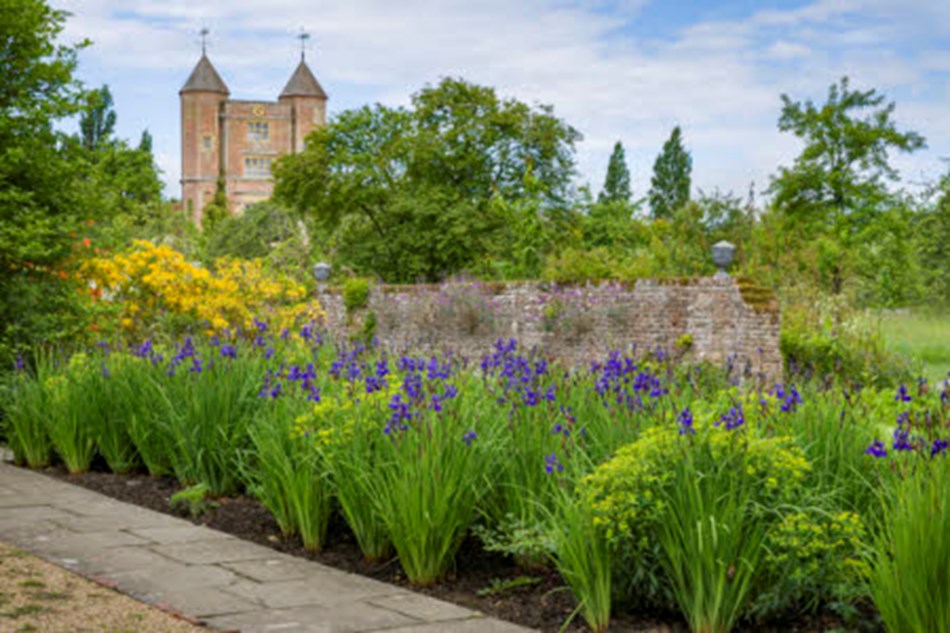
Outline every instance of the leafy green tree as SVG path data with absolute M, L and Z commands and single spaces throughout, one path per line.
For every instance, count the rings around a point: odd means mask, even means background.
M 116 114 L 113 108 L 113 99 L 108 86 L 104 84 L 102 88 L 90 91 L 86 96 L 86 104 L 80 116 L 79 123 L 81 140 L 84 147 L 90 151 L 95 151 L 110 142 L 116 122 Z
M 41 0 L 0 0 L 0 173 L 0 364 L 0 371 L 10 367 L 10 354 L 37 340 L 73 336 L 67 321 L 72 293 L 54 270 L 70 252 L 70 233 L 76 229 L 77 212 L 84 207 L 75 158 L 65 145 L 66 137 L 55 130 L 55 123 L 78 113 L 82 103 L 81 87 L 74 78 L 77 50 L 86 43 L 71 46 L 57 43 L 66 15 Z
M 819 107 L 811 101 L 794 101 L 786 95 L 782 95 L 783 106 L 778 125 L 781 131 L 790 132 L 804 141 L 805 146 L 791 167 L 781 167 L 770 188 L 775 197 L 775 203 L 791 218 L 819 229 L 836 225 L 848 216 L 859 225 L 869 219 L 888 197 L 886 182 L 898 180 L 898 173 L 889 163 L 890 151 L 912 152 L 926 146 L 924 138 L 915 132 L 899 132 L 892 117 L 895 107 L 893 102 L 885 103 L 885 96 L 874 89 L 863 91 L 850 89 L 848 77 L 844 77 L 836 84 L 830 85 L 826 102 Z
M 632 196 L 629 170 L 626 162 L 624 149 L 621 142 L 617 140 L 609 160 L 604 186 L 598 198 L 599 203 L 629 203 Z
M 785 231 L 801 235 L 798 247 L 811 240 L 824 244 L 817 259 L 824 287 L 835 294 L 841 293 L 848 279 L 848 270 L 872 274 L 881 282 L 893 287 L 893 281 L 882 278 L 883 271 L 868 265 L 855 267 L 853 263 L 876 261 L 869 249 L 878 249 L 879 243 L 866 241 L 868 236 L 881 234 L 882 227 L 897 226 L 888 214 L 902 215 L 900 202 L 887 185 L 898 180 L 898 173 L 889 163 L 891 151 L 912 152 L 926 146 L 923 137 L 913 131 L 900 132 L 893 121 L 894 104 L 874 90 L 851 90 L 848 77 L 829 87 L 826 103 L 819 106 L 808 100 L 801 102 L 782 95 L 783 106 L 778 126 L 781 131 L 794 133 L 806 145 L 791 167 L 781 167 L 770 188 L 776 208 L 785 222 Z M 864 277 L 864 297 L 892 297 L 884 302 L 893 306 L 894 290 L 867 291 L 868 278 Z M 904 247 L 891 243 L 891 254 Z
M 201 222 L 202 230 L 209 234 L 214 231 L 214 227 L 230 216 L 230 207 L 226 192 L 226 182 L 224 176 L 220 175 L 216 182 L 216 189 L 211 201 L 207 203 L 202 211 Z
M 669 218 L 690 199 L 690 195 L 692 160 L 690 155 L 683 145 L 681 127 L 675 126 L 662 151 L 654 163 L 649 200 L 654 219 Z
M 146 128 L 142 133 L 139 144 L 137 149 L 152 154 L 153 150 L 153 140 L 152 136 Z
M 248 259 L 261 258 L 270 266 L 287 274 L 310 281 L 310 237 L 302 220 L 269 200 L 251 205 L 240 214 L 227 216 L 217 223 L 207 235 L 207 260 L 213 260 L 219 257 L 231 257 Z
M 546 221 L 556 221 L 570 196 L 574 149 L 578 133 L 552 115 L 549 107 L 534 108 L 516 101 L 499 99 L 493 90 L 456 79 L 446 79 L 434 87 L 427 87 L 413 96 L 411 108 L 367 107 L 342 112 L 332 123 L 309 134 L 305 151 L 282 158 L 275 167 L 275 198 L 314 219 L 321 230 L 330 234 L 338 264 L 391 281 L 436 280 L 479 263 L 511 236 L 506 231 L 506 207 L 497 201 L 515 201 L 527 196 L 538 199 L 537 213 Z
M 920 261 L 923 263 L 922 270 L 926 286 L 929 290 L 928 297 L 946 306 L 950 304 L 950 174 L 946 174 L 939 183 L 936 203 L 931 208 L 924 211 L 920 216 L 917 229 Z

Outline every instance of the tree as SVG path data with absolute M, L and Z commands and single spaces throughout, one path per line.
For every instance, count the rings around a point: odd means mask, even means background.
M 54 123 L 79 112 L 82 94 L 80 86 L 73 76 L 77 51 L 84 43 L 73 46 L 57 44 L 66 13 L 51 8 L 44 0 L 0 0 L 0 109 L 0 364 L 2 371 L 10 367 L 10 354 L 41 338 L 70 337 L 73 333 L 66 324 L 68 298 L 73 295 L 54 270 L 70 252 L 70 233 L 76 229 L 76 213 L 84 207 L 77 182 L 77 166 L 65 144 L 65 136 L 55 130 Z
M 778 125 L 781 131 L 790 132 L 804 141 L 805 146 L 791 167 L 781 167 L 770 188 L 775 195 L 775 203 L 789 217 L 801 223 L 821 229 L 831 228 L 851 216 L 853 232 L 859 230 L 888 197 L 886 182 L 898 180 L 898 173 L 889 163 L 889 151 L 912 152 L 925 146 L 925 139 L 915 132 L 898 132 L 892 118 L 895 103 L 885 103 L 885 96 L 872 89 L 864 91 L 850 89 L 848 77 L 843 77 L 838 83 L 830 85 L 825 105 L 817 106 L 811 101 L 794 101 L 786 95 L 781 96 L 783 106 Z
M 649 195 L 650 206 L 655 219 L 669 218 L 690 199 L 692 158 L 683 146 L 680 126 L 675 126 L 670 137 L 663 146 L 663 150 L 654 163 L 653 173 Z
M 619 139 L 615 145 L 609 160 L 604 186 L 598 198 L 598 202 L 605 203 L 616 202 L 629 203 L 632 195 L 630 180 L 630 173 L 626 162 L 624 149 Z
M 85 108 L 80 116 L 79 125 L 82 144 L 88 151 L 96 151 L 109 142 L 114 130 L 116 119 L 116 114 L 113 108 L 113 100 L 109 87 L 105 85 L 101 88 L 87 93 Z
M 929 289 L 929 296 L 936 304 L 937 302 L 950 307 L 950 174 L 946 174 L 941 180 L 938 186 L 938 196 L 935 204 L 924 212 L 919 221 L 918 228 L 919 258 L 926 264 L 923 268 L 925 280 Z
M 851 90 L 848 77 L 829 87 L 827 101 L 819 107 L 809 100 L 800 103 L 782 94 L 783 107 L 778 124 L 780 131 L 790 132 L 804 141 L 805 146 L 791 167 L 782 167 L 770 186 L 775 206 L 785 223 L 785 232 L 800 234 L 802 240 L 814 240 L 825 245 L 818 260 L 822 273 L 823 285 L 834 294 L 842 293 L 849 268 L 856 262 L 875 261 L 874 251 L 885 247 L 876 240 L 868 241 L 869 236 L 888 234 L 888 226 L 898 226 L 888 214 L 902 214 L 900 199 L 889 190 L 887 183 L 898 181 L 898 172 L 889 164 L 889 153 L 893 151 L 912 152 L 925 146 L 924 138 L 915 132 L 898 132 L 892 117 L 896 105 L 874 90 Z M 892 284 L 873 266 L 858 266 L 858 275 L 871 275 L 882 283 Z M 863 291 L 865 297 L 888 297 L 887 302 L 892 305 L 895 293 L 882 287 L 873 292 Z M 863 286 L 872 282 L 865 277 Z M 900 244 L 910 243 L 905 239 Z
M 340 263 L 389 281 L 437 280 L 471 266 L 496 249 L 502 249 L 510 235 L 505 231 L 507 206 L 497 204 L 498 200 L 514 201 L 530 195 L 538 201 L 538 212 L 548 221 L 556 221 L 570 197 L 577 132 L 553 116 L 549 107 L 534 108 L 516 101 L 499 99 L 493 89 L 447 78 L 434 87 L 427 87 L 413 96 L 411 108 L 367 107 L 342 112 L 330 125 L 312 131 L 303 152 L 282 158 L 275 167 L 275 198 L 311 218 L 330 234 Z
M 224 175 L 220 175 L 216 182 L 216 189 L 211 201 L 207 203 L 202 211 L 201 222 L 202 229 L 205 233 L 210 234 L 216 226 L 230 216 L 230 206 L 226 191 L 226 183 Z
M 146 128 L 142 133 L 138 147 L 138 150 L 152 154 L 153 148 L 153 140 L 152 136 Z

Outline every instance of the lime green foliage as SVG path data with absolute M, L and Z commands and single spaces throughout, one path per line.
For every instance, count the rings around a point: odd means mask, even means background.
M 618 450 L 615 457 L 605 462 L 582 481 L 583 494 L 598 516 L 597 523 L 603 526 L 611 539 L 645 544 L 658 522 L 665 504 L 657 495 L 670 484 L 673 476 L 669 464 L 682 459 L 684 451 L 708 452 L 713 459 L 719 460 L 739 456 L 745 473 L 759 483 L 757 494 L 761 502 L 776 505 L 795 499 L 810 469 L 804 454 L 789 437 L 759 438 L 742 433 L 731 433 L 707 423 L 697 426 L 697 436 L 682 437 L 675 426 L 654 427 L 646 430 L 639 440 Z
M 870 568 L 867 562 L 867 532 L 859 515 L 853 512 L 838 512 L 833 514 L 813 509 L 788 514 L 770 531 L 765 541 L 766 553 L 763 564 L 763 571 L 768 580 L 768 590 L 758 597 L 756 609 L 762 613 L 780 613 L 790 605 L 798 604 L 811 611 L 824 602 L 832 601 L 837 605 L 849 604 L 866 595 Z
M 185 488 L 174 494 L 169 499 L 169 506 L 173 509 L 184 506 L 186 507 L 191 517 L 196 518 L 200 516 L 216 505 L 215 503 L 208 500 L 210 490 L 207 484 L 203 483 L 199 483 Z
M 798 499 L 811 468 L 804 454 L 791 437 L 757 437 L 746 430 L 729 431 L 714 426 L 697 414 L 696 433 L 681 435 L 675 425 L 648 428 L 636 442 L 618 449 L 616 456 L 602 464 L 581 482 L 581 496 L 594 512 L 595 520 L 622 559 L 619 586 L 624 595 L 668 608 L 674 600 L 688 617 L 719 627 L 726 626 L 748 611 L 750 583 L 759 576 L 763 529 L 778 518 L 779 509 Z M 736 575 L 736 583 L 727 582 L 729 574 Z
M 691 335 L 687 334 L 683 334 L 675 340 L 674 347 L 678 350 L 683 351 L 687 351 L 692 348 L 693 344 L 693 339 Z
M 921 363 L 923 368 L 922 375 L 933 381 L 942 381 L 950 375 L 950 314 L 937 312 L 914 311 L 881 316 L 881 332 L 888 348 Z
M 926 464 L 921 464 L 905 478 L 897 482 L 882 501 L 884 505 L 884 519 L 882 527 L 874 540 L 871 580 L 872 595 L 889 632 L 950 633 L 950 547 L 950 461 L 944 455 Z
M 344 306 L 347 313 L 349 315 L 368 306 L 370 292 L 372 287 L 371 280 L 364 278 L 350 278 L 344 281 L 342 288 L 342 294 Z

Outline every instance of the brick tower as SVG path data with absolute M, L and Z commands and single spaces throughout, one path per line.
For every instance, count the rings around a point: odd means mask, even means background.
M 196 222 L 200 223 L 203 209 L 213 199 L 218 179 L 222 177 L 231 211 L 239 213 L 252 203 L 269 198 L 273 189 L 270 166 L 280 155 L 302 151 L 307 134 L 316 126 L 325 125 L 327 95 L 307 65 L 302 53 L 300 62 L 276 102 L 236 100 L 229 99 L 229 90 L 207 57 L 203 49 L 201 58 L 180 92 L 181 108 L 182 176 L 182 205 Z

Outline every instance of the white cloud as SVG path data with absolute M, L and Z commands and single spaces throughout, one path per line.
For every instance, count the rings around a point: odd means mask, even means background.
M 209 54 L 236 97 L 267 98 L 280 90 L 296 60 L 298 27 L 305 24 L 314 34 L 308 58 L 331 98 L 331 112 L 368 101 L 406 103 L 410 94 L 445 75 L 462 76 L 528 102 L 553 104 L 557 113 L 585 134 L 578 156 L 582 177 L 599 187 L 611 147 L 616 139 L 624 141 L 638 192 L 647 189 L 652 162 L 673 125 L 681 124 L 694 157 L 694 180 L 700 188 L 746 190 L 751 179 L 764 186 L 778 164 L 790 162 L 798 147 L 796 140 L 776 132 L 780 93 L 821 100 L 828 84 L 847 73 L 858 86 L 877 86 L 898 102 L 901 121 L 928 134 L 933 149 L 914 160 L 936 164 L 936 156 L 950 154 L 950 133 L 932 115 L 946 97 L 924 89 L 930 73 L 946 71 L 947 35 L 950 12 L 941 1 L 912 0 L 914 9 L 880 0 L 819 0 L 798 9 L 761 11 L 736 20 L 682 24 L 661 33 L 642 34 L 631 28 L 631 20 L 652 10 L 644 1 L 444 0 L 355 0 L 348 2 L 296 0 L 154 0 L 87 0 L 65 4 L 74 14 L 67 36 L 90 36 L 97 44 L 82 57 L 91 67 L 90 83 L 110 82 L 117 96 L 120 120 L 149 121 L 169 184 L 168 193 L 176 196 L 178 173 L 177 91 L 197 59 L 199 27 L 211 27 Z M 924 46 L 921 33 L 937 42 Z M 137 112 L 127 118 L 125 107 Z

